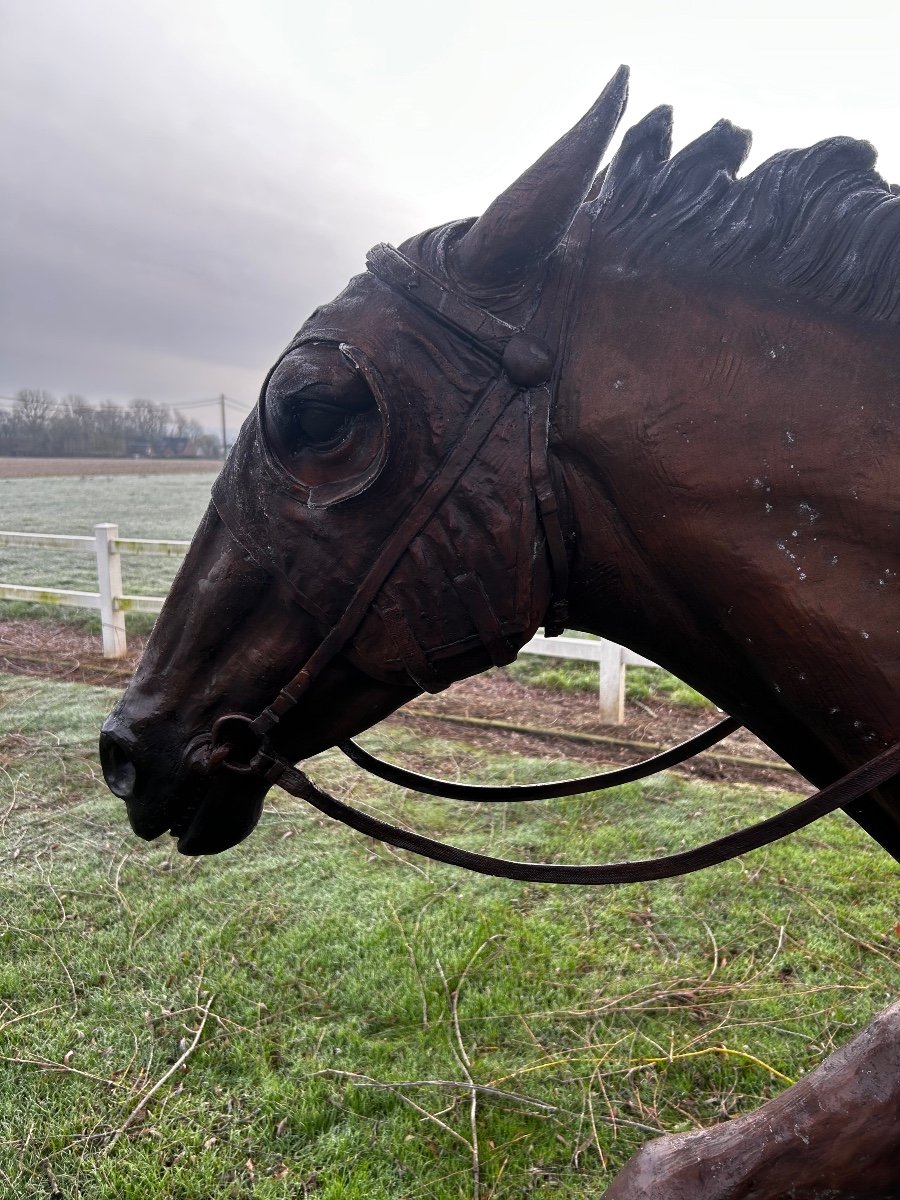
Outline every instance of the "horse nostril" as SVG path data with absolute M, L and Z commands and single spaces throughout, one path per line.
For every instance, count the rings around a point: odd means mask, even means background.
M 100 758 L 104 777 L 109 788 L 119 798 L 128 799 L 132 796 L 136 782 L 137 774 L 135 766 L 128 751 L 115 735 L 104 731 L 100 737 Z

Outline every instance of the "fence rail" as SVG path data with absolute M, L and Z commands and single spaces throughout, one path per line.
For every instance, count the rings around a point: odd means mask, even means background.
M 81 607 L 100 611 L 103 654 L 106 658 L 122 658 L 128 650 L 124 615 L 128 612 L 159 613 L 165 598 L 126 594 L 123 589 L 121 569 L 121 553 L 184 556 L 190 542 L 155 539 L 120 539 L 117 524 L 102 523 L 95 526 L 93 536 L 0 531 L 0 545 L 35 547 L 93 553 L 97 564 L 98 592 L 94 593 L 47 587 L 40 587 L 0 583 L 0 599 L 25 601 L 44 604 Z
M 190 543 L 178 540 L 120 538 L 117 524 L 103 523 L 94 526 L 94 536 L 0 531 L 0 545 L 39 547 L 95 554 L 99 589 L 96 593 L 40 586 L 0 583 L 0 600 L 14 600 L 100 610 L 103 654 L 107 658 L 122 658 L 127 652 L 125 614 L 134 612 L 159 613 L 165 597 L 124 594 L 121 571 L 122 553 L 184 556 Z M 538 634 L 522 648 L 521 653 L 598 663 L 600 720 L 620 725 L 624 719 L 625 670 L 628 665 L 656 666 L 649 660 L 608 640 L 569 637 L 547 638 Z

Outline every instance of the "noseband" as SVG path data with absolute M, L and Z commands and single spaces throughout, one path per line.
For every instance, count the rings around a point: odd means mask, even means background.
M 480 306 L 388 244 L 370 250 L 366 267 L 385 285 L 452 332 L 495 366 L 496 374 L 476 402 L 455 445 L 388 538 L 338 620 L 300 670 L 256 718 L 237 714 L 220 717 L 213 726 L 208 770 L 223 768 L 260 777 L 364 834 L 405 850 L 480 873 L 525 881 L 585 884 L 638 882 L 690 873 L 772 842 L 859 798 L 900 772 L 900 742 L 836 782 L 776 816 L 692 850 L 651 860 L 585 866 L 525 863 L 491 857 L 444 844 L 370 817 L 323 791 L 301 771 L 267 747 L 268 736 L 326 666 L 351 641 L 401 557 L 443 503 L 512 403 L 525 404 L 530 420 L 530 469 L 536 507 L 544 536 L 550 579 L 550 601 L 544 620 L 546 636 L 558 636 L 566 625 L 569 564 L 549 462 L 551 406 L 565 341 L 564 329 L 557 332 L 557 353 L 530 327 L 513 325 Z M 730 735 L 741 723 L 730 717 L 667 752 L 625 768 L 549 784 L 491 787 L 454 783 L 423 776 L 375 758 L 351 740 L 338 746 L 356 765 L 386 780 L 427 794 L 469 801 L 517 801 L 576 795 L 618 786 L 680 763 Z M 471 614 L 490 658 L 496 662 L 496 618 L 483 588 L 469 588 Z M 568 295 L 555 297 L 554 309 L 565 314 L 574 311 L 573 295 L 582 272 L 572 268 L 560 276 L 568 280 Z M 582 264 L 589 258 L 582 244 L 579 256 Z

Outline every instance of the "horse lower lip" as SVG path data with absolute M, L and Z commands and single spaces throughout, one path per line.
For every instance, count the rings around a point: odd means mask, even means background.
M 190 856 L 219 853 L 230 848 L 246 838 L 256 826 L 262 813 L 263 801 L 268 788 L 263 780 L 229 773 L 218 777 L 194 797 L 183 802 L 178 817 L 170 823 L 170 833 L 176 839 L 178 852 Z
M 187 804 L 182 811 L 178 819 L 171 824 L 169 831 L 171 835 L 176 838 L 181 838 L 189 828 L 201 805 L 201 801 L 197 800 L 192 803 Z
M 211 825 L 203 821 L 192 820 L 186 828 L 177 834 L 173 831 L 178 852 L 187 856 L 195 856 L 219 853 L 231 848 L 249 835 L 258 821 L 259 813 L 254 813 L 249 815 L 247 820 L 236 827 Z
M 147 841 L 153 841 L 167 831 L 170 826 L 168 818 L 160 811 L 147 811 L 132 798 L 125 798 L 125 804 L 131 826 L 136 835 Z

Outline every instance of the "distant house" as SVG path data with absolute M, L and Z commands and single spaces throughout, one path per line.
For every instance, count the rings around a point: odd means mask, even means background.
M 126 445 L 126 454 L 133 458 L 155 457 L 160 458 L 167 458 L 202 457 L 202 450 L 198 448 L 192 439 L 186 436 L 162 436 L 153 440 L 145 439 L 130 439 Z
M 189 438 L 185 436 L 165 436 L 158 439 L 156 445 L 156 452 L 158 456 L 166 458 L 183 457 L 195 457 L 196 453 L 189 449 L 191 443 Z

